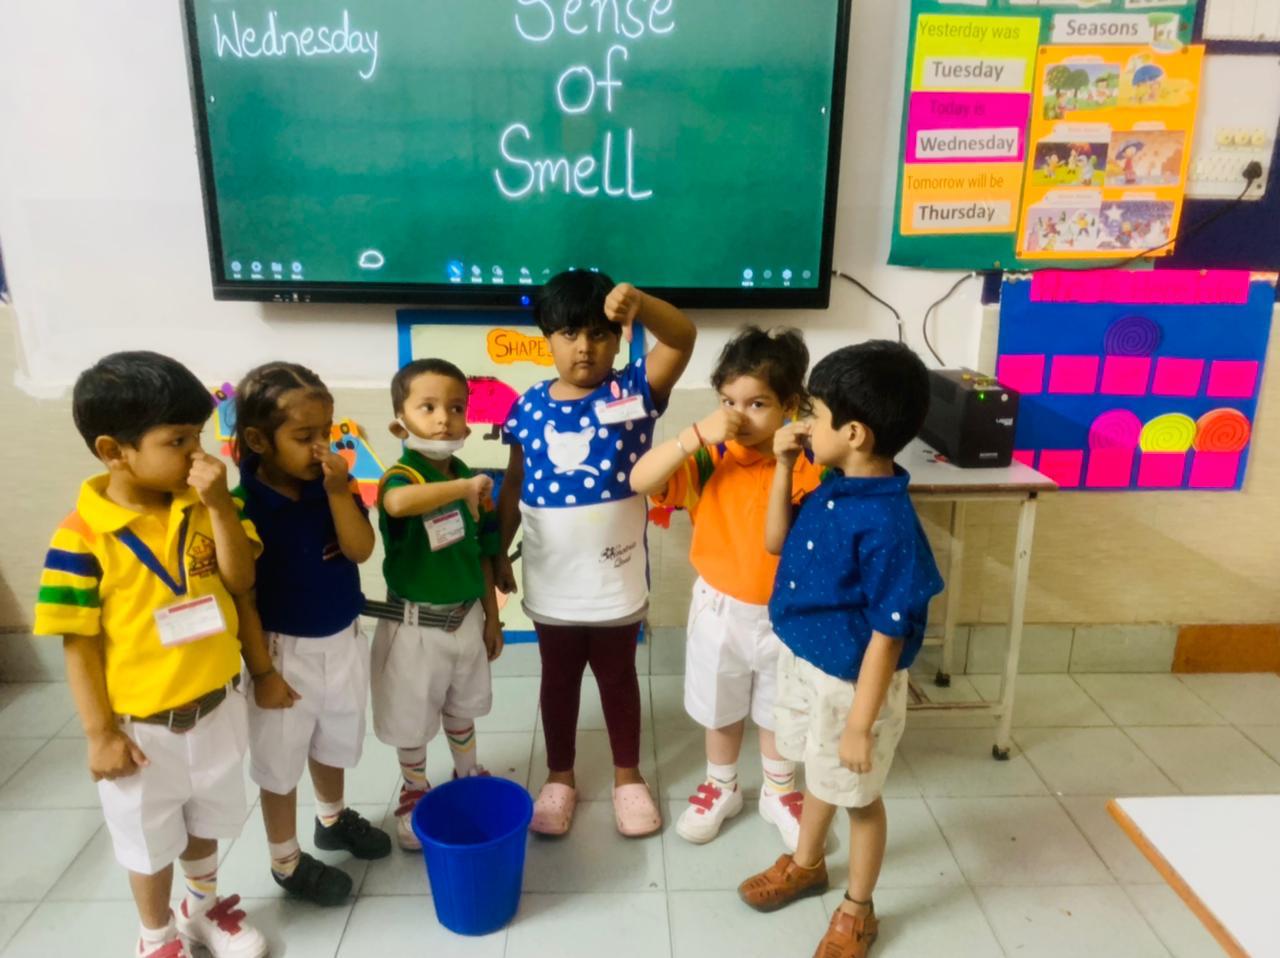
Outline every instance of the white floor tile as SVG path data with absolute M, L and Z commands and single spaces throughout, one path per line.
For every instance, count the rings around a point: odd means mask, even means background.
M 408 897 L 368 897 L 359 899 L 353 908 L 337 954 L 338 958 L 374 958 L 378 956 L 447 956 L 451 958 L 503 958 L 507 937 L 507 929 L 482 937 L 470 937 L 458 935 L 441 926 L 437 920 L 431 899 Z
M 982 798 L 974 799 L 928 799 L 928 803 L 966 879 L 976 885 L 1105 884 L 1113 878 L 1058 802 L 1050 798 Z
M 611 802 L 579 802 L 570 833 L 556 839 L 530 833 L 526 862 L 524 890 L 533 893 L 620 892 L 660 890 L 664 888 L 663 845 L 660 835 L 637 839 L 624 838 L 617 831 Z
M 650 651 L 649 671 L 650 675 L 683 675 L 685 662 L 685 642 L 682 630 L 665 630 L 655 635 Z
M 1248 674 L 1202 674 L 1180 675 L 1179 679 L 1231 723 L 1237 725 L 1280 725 L 1280 676 L 1272 673 Z
M 4 958 L 50 958 L 54 956 L 93 956 L 128 955 L 137 944 L 139 924 L 137 911 L 132 901 L 120 902 L 47 902 L 36 907 L 13 937 L 3 954 Z
M 1166 958 L 1167 951 L 1128 898 L 1114 886 L 1059 886 L 1038 888 L 1020 887 L 986 887 L 975 891 L 989 920 L 1007 954 L 1035 956 L 1039 958 L 1078 958 L 1083 955 L 1111 958 Z
M 5 903 L 0 905 L 0 952 L 2 952 L 5 946 L 36 907 L 36 903 Z
M 0 685 L 0 737 L 52 737 L 75 715 L 75 706 L 68 687 L 63 681 L 42 683 L 21 683 Z
M 293 955 L 309 958 L 335 958 L 352 909 L 351 904 L 326 908 L 321 908 L 308 903 L 282 898 L 267 899 L 243 899 L 240 906 L 247 912 L 247 921 L 262 932 L 270 944 L 270 954 L 278 958 Z
M 693 720 L 688 717 L 684 707 L 684 684 L 685 680 L 683 675 L 659 675 L 650 677 L 649 682 L 651 697 L 652 714 L 656 725 L 679 725 L 685 723 L 693 724 Z
M 1241 726 L 1240 730 L 1248 737 L 1258 745 L 1273 759 L 1280 763 L 1280 726 Z
M 518 914 L 509 929 L 505 958 L 596 958 L 606 952 L 610 958 L 662 958 L 671 954 L 666 897 L 661 891 L 608 894 L 575 894 L 569 895 L 527 894 L 523 896 Z
M 491 674 L 494 679 L 510 677 L 535 677 L 540 675 L 541 669 L 540 655 L 536 642 L 507 644 L 498 659 L 491 664 Z
M 539 697 L 540 679 L 536 677 L 496 677 L 492 680 L 493 694 L 493 704 L 490 714 L 476 720 L 477 731 L 481 733 L 532 731 L 536 727 Z
M 1164 884 L 1126 887 L 1127 893 L 1174 958 L 1221 958 L 1224 951 L 1203 924 L 1171 888 Z
M 102 822 L 101 811 L 97 809 L 44 810 L 9 810 L 0 816 L 0 847 L 3 851 L 3 865 L 0 869 L 0 901 L 40 901 L 88 842 Z
M 388 808 L 379 826 L 392 837 L 393 846 L 391 854 L 385 858 L 368 863 L 362 884 L 358 887 L 358 894 L 362 897 L 397 896 L 421 896 L 431 894 L 423 854 L 419 851 L 407 851 L 400 848 L 396 840 L 395 803 Z
M 1151 728 L 1126 729 L 1144 752 L 1185 792 L 1200 794 L 1223 794 L 1280 792 L 1280 765 L 1234 727 Z
M 98 790 L 88 771 L 86 747 L 82 741 L 54 738 L 49 741 L 0 787 L 0 809 L 100 808 Z
M 1163 879 L 1111 816 L 1106 807 L 1109 798 L 1094 796 L 1061 797 L 1061 804 L 1118 881 L 1129 884 L 1144 884 L 1163 883 Z
M 875 892 L 876 913 L 881 922 L 879 936 L 872 952 L 876 958 L 919 958 L 944 955 L 948 958 L 1002 958 L 1003 953 L 971 889 L 963 884 L 940 887 L 887 888 L 882 885 Z M 830 916 L 839 905 L 843 895 L 843 890 L 834 890 L 823 897 L 824 922 L 814 939 L 815 945 Z
M 109 831 L 103 823 L 48 893 L 48 900 L 65 901 L 132 901 L 126 870 L 116 861 Z M 219 844 L 223 856 L 229 850 L 231 843 L 225 842 Z
M 34 755 L 44 746 L 47 740 L 43 738 L 0 738 L 0 785 L 4 784 Z
M 575 771 L 579 802 L 598 801 L 611 802 L 612 797 L 614 766 L 607 732 L 598 730 L 580 730 L 577 736 Z M 529 787 L 535 797 L 548 776 L 544 734 L 539 731 L 534 737 Z M 646 731 L 642 733 L 640 771 L 656 797 L 658 786 L 658 768 L 653 751 L 653 736 Z
M 666 818 L 662 837 L 665 862 L 667 886 L 671 891 L 733 891 L 748 877 L 770 866 L 786 849 L 776 828 L 760 817 L 756 800 L 747 800 L 741 813 L 724 824 L 719 835 L 707 844 L 695 845 L 680 837 L 675 830 L 676 820 L 689 806 L 688 802 L 670 801 L 665 807 Z
M 1149 795 L 1178 794 L 1178 788 L 1152 763 L 1123 731 L 1117 728 L 1061 728 L 1057 729 L 1019 729 L 1014 734 L 1014 740 L 1051 792 L 1061 795 Z
M 707 958 L 713 956 L 808 956 L 816 946 L 827 926 L 820 899 L 815 898 L 802 900 L 774 913 L 764 914 L 754 911 L 738 899 L 735 891 L 697 891 L 669 895 L 670 919 L 674 958 Z
M 996 761 L 991 754 L 993 739 L 991 732 L 977 729 L 921 729 L 908 727 L 899 747 L 922 794 L 926 796 L 994 796 L 1047 795 L 1047 789 L 1023 755 L 1015 747 L 1007 761 Z
M 1015 688 L 1014 727 L 1071 727 L 1112 725 L 1112 721 L 1075 681 L 1072 676 L 1063 674 L 1018 675 Z M 974 685 L 989 702 L 999 700 L 1001 676 L 969 676 Z
M 1175 676 L 1167 674 L 1080 674 L 1072 677 L 1103 709 L 1116 724 L 1137 726 L 1160 725 L 1225 725 L 1225 720 Z

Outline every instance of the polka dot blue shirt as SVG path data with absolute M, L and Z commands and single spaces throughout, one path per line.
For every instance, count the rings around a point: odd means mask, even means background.
M 801 504 L 784 546 L 769 607 L 773 629 L 793 653 L 830 675 L 844 680 L 855 681 L 874 630 L 903 642 L 898 668 L 910 667 L 922 646 L 930 599 L 944 587 L 927 540 L 908 495 L 909 474 L 897 466 L 893 477 L 873 478 L 830 477 Z
M 524 485 L 520 496 L 525 505 L 549 508 L 583 506 L 633 497 L 628 478 L 634 464 L 651 446 L 655 421 L 664 409 L 655 403 L 647 381 L 645 359 L 640 359 L 619 371 L 612 371 L 603 383 L 584 398 L 562 401 L 553 399 L 548 389 L 554 380 L 543 381 L 528 389 L 513 406 L 503 429 L 503 443 L 521 445 L 524 457 Z M 622 422 L 612 421 L 604 406 L 632 396 L 640 396 L 639 416 Z

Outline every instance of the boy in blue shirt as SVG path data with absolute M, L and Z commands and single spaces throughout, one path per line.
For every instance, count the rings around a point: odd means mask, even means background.
M 776 468 L 766 522 L 766 549 L 781 556 L 769 609 L 773 627 L 785 646 L 779 657 L 776 714 L 777 749 L 786 758 L 805 763 L 806 790 L 797 851 L 740 885 L 739 894 L 754 909 L 770 912 L 804 896 L 821 894 L 829 887 L 824 857 L 825 838 L 838 807 L 848 808 L 850 820 L 850 866 L 846 893 L 814 958 L 864 958 L 879 931 L 871 899 L 885 853 L 886 817 L 881 792 L 906 721 L 907 671 L 922 646 L 929 602 L 943 584 L 907 491 L 909 476 L 893 460 L 923 425 L 929 399 L 928 371 L 910 348 L 893 342 L 875 341 L 840 349 L 817 364 L 809 376 L 814 418 L 784 427 L 775 435 Z M 792 515 L 792 465 L 806 446 L 831 473 Z

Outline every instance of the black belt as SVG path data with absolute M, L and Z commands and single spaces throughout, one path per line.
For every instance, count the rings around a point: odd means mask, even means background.
M 128 716 L 131 721 L 146 724 L 164 725 L 170 732 L 185 733 L 195 727 L 199 719 L 209 714 L 226 699 L 229 687 L 234 690 L 239 687 L 240 676 L 236 674 L 228 684 L 213 690 L 191 702 L 175 708 L 144 717 Z
M 477 600 L 445 606 L 434 606 L 405 601 L 393 596 L 388 596 L 387 600 L 380 602 L 366 599 L 363 615 L 413 626 L 435 628 L 450 633 L 457 631 Z

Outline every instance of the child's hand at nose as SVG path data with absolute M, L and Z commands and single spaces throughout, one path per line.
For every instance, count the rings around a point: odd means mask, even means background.
M 633 324 L 639 313 L 643 304 L 644 294 L 629 283 L 619 283 L 610 293 L 606 299 L 604 310 L 607 319 L 622 326 L 624 336 L 627 342 L 631 342 L 633 337 Z
M 727 408 L 722 406 L 698 423 L 697 430 L 706 444 L 714 445 L 734 439 L 741 433 L 746 422 L 746 417 L 741 411 Z
M 791 422 L 777 430 L 774 437 L 774 454 L 780 461 L 793 463 L 796 459 L 807 446 L 812 427 L 808 421 Z
M 332 450 L 327 444 L 317 444 L 312 447 L 314 460 L 321 465 L 323 477 L 323 485 L 327 494 L 334 495 L 346 493 L 349 489 L 350 480 L 349 471 L 349 466 L 345 458 Z
M 191 466 L 187 481 L 196 492 L 201 502 L 207 507 L 212 510 L 234 507 L 227 484 L 225 464 L 220 460 L 207 454 L 201 448 L 192 457 Z

